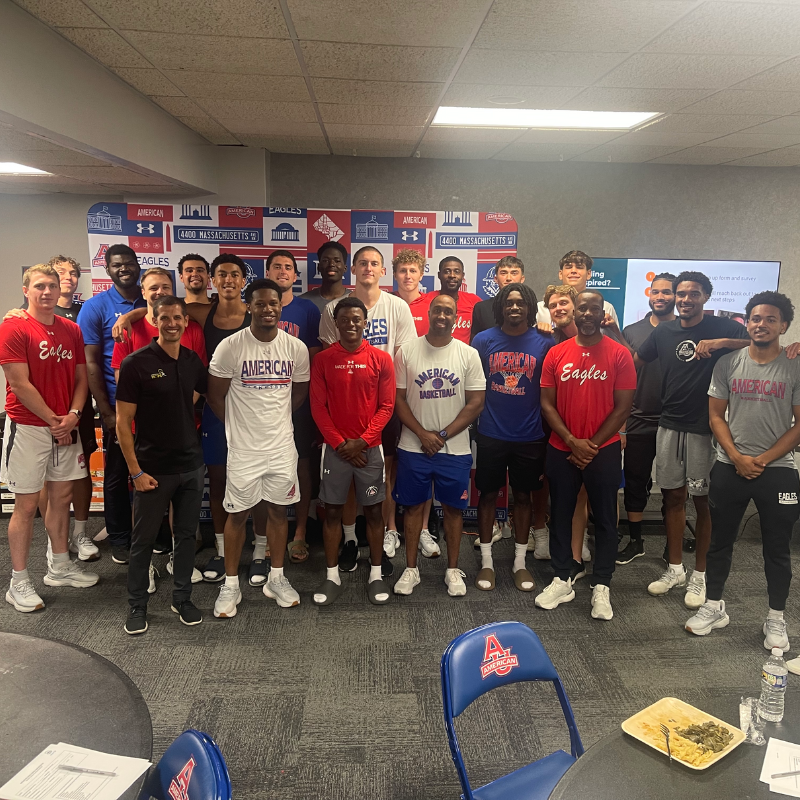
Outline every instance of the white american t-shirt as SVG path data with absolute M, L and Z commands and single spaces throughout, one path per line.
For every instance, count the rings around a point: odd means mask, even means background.
M 310 381 L 309 355 L 307 347 L 303 342 L 279 329 L 275 338 L 270 342 L 260 342 L 247 327 L 225 339 L 218 346 L 210 363 L 209 372 L 212 376 L 232 379 L 225 403 L 225 427 L 228 446 L 231 450 L 256 452 L 275 451 L 294 446 L 291 403 L 292 384 Z
M 417 338 L 416 330 L 411 312 L 407 303 L 398 297 L 383 291 L 373 307 L 368 310 L 366 327 L 362 338 L 373 346 L 388 353 L 394 357 L 395 350 L 402 345 Z M 325 307 L 321 317 L 319 338 L 322 343 L 332 344 L 340 339 L 335 325 L 333 311 L 340 300 L 333 300 Z
M 406 389 L 406 398 L 412 413 L 426 431 L 441 431 L 453 421 L 466 404 L 466 391 L 486 391 L 486 380 L 478 353 L 474 348 L 454 338 L 445 347 L 435 347 L 423 336 L 402 346 L 395 360 L 396 385 L 398 389 Z M 439 452 L 455 455 L 467 455 L 471 453 L 469 430 L 465 430 L 446 440 L 445 446 Z M 398 447 L 406 451 L 419 453 L 423 452 L 419 438 L 404 425 Z

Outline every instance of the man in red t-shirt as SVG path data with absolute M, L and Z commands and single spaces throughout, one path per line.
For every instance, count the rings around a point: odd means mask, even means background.
M 369 600 L 376 604 L 386 604 L 390 597 L 389 587 L 382 578 L 383 530 L 382 503 L 385 498 L 384 461 L 381 445 L 382 432 L 392 415 L 396 390 L 393 361 L 389 353 L 379 350 L 363 339 L 368 310 L 361 300 L 352 295 L 340 300 L 333 313 L 340 340 L 316 356 L 312 363 L 310 398 L 312 415 L 324 439 L 322 458 L 322 477 L 319 497 L 325 505 L 326 514 L 323 532 L 328 576 L 312 598 L 317 605 L 329 605 L 341 593 L 338 558 L 342 514 L 351 484 L 355 484 L 356 499 L 363 507 L 366 518 L 371 567 L 368 585 Z
M 424 336 L 428 331 L 428 311 L 433 293 L 420 291 L 420 283 L 425 274 L 426 258 L 422 252 L 413 248 L 404 248 L 397 252 L 392 262 L 394 280 L 397 286 L 396 294 L 408 304 L 413 318 L 417 336 Z
M 76 323 L 55 315 L 54 309 L 60 294 L 60 279 L 56 269 L 47 265 L 37 265 L 28 269 L 23 276 L 23 292 L 28 302 L 25 318 L 9 318 L 0 327 L 0 361 L 6 380 L 6 417 L 0 478 L 16 497 L 8 531 L 12 568 L 11 582 L 5 598 L 18 611 L 29 612 L 44 608 L 44 603 L 28 574 L 27 565 L 40 490 L 47 484 L 49 498 L 44 522 L 53 549 L 44 580 L 45 585 L 83 588 L 96 584 L 100 576 L 85 571 L 69 557 L 68 540 L 73 482 L 87 477 L 87 466 L 77 429 L 88 390 L 83 338 Z
M 481 300 L 478 295 L 465 291 L 461 291 L 465 272 L 463 263 L 457 256 L 448 256 L 440 261 L 438 275 L 441 287 L 440 291 L 431 293 L 431 301 L 440 294 L 450 295 L 456 302 L 457 306 L 456 324 L 452 332 L 452 337 L 470 345 L 473 309 Z
M 541 408 L 552 430 L 548 447 L 546 469 L 551 496 L 550 552 L 555 579 L 534 601 L 539 608 L 550 609 L 575 598 L 570 577 L 572 520 L 581 484 L 585 486 L 594 517 L 596 549 L 593 574 L 592 618 L 607 620 L 612 618 L 609 587 L 615 566 L 618 539 L 616 527 L 617 495 L 621 479 L 621 450 L 619 430 L 629 414 L 636 385 L 636 373 L 629 350 L 602 333 L 601 325 L 605 317 L 604 299 L 600 292 L 586 289 L 578 294 L 575 303 L 576 336 L 552 348 L 544 359 L 541 382 Z

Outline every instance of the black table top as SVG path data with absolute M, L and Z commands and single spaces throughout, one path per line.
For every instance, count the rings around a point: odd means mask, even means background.
M 772 797 L 768 784 L 760 782 L 759 778 L 767 746 L 757 746 L 744 742 L 728 755 L 704 771 L 696 771 L 674 761 L 671 765 L 665 755 L 638 741 L 618 728 L 589 748 L 567 772 L 550 795 L 550 800 L 672 800 L 684 797 L 702 797 L 706 800 L 722 799 L 753 800 Z M 766 739 L 772 737 L 800 744 L 800 692 L 788 692 L 786 698 L 786 715 L 781 723 L 767 723 L 764 733 Z M 739 727 L 739 697 L 729 697 L 702 704 L 703 711 Z
M 152 727 L 148 708 L 139 691 L 125 673 L 104 658 L 86 649 L 62 642 L 23 635 L 0 632 L 0 707 L 3 711 L 3 723 L 0 727 L 0 785 L 5 783 L 48 745 L 61 742 L 126 756 L 150 759 L 152 754 Z M 135 798 L 139 790 L 136 784 L 122 797 Z

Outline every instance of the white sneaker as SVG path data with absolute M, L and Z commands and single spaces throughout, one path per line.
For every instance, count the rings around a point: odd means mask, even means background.
M 445 573 L 444 581 L 448 588 L 448 595 L 453 597 L 458 596 L 464 596 L 466 593 L 466 585 L 464 581 L 465 573 L 461 570 L 456 568 L 454 569 L 447 569 Z
M 77 554 L 79 561 L 97 561 L 100 557 L 100 553 L 99 549 L 85 532 L 77 535 L 73 532 L 70 536 L 69 543 L 69 552 Z
M 439 545 L 432 537 L 428 530 L 424 529 L 421 532 L 419 543 L 419 549 L 426 558 L 437 558 L 441 553 Z
M 765 634 L 764 647 L 769 650 L 776 647 L 786 652 L 790 649 L 790 645 L 785 621 L 781 619 L 767 619 L 763 627 L 763 633 Z
M 47 537 L 46 558 L 46 563 L 48 570 L 52 569 L 52 559 L 53 557 L 52 544 L 48 535 Z
M 400 540 L 398 532 L 394 530 L 385 529 L 383 547 L 384 551 L 389 558 L 393 558 L 400 544 Z
M 569 578 L 565 581 L 556 576 L 551 583 L 536 597 L 534 602 L 537 607 L 549 610 L 556 608 L 559 604 L 572 601 L 576 596 Z
M 582 552 L 582 561 L 587 562 L 591 561 L 591 553 L 588 546 L 589 538 L 588 531 L 585 530 L 583 535 Z
M 108 538 L 108 533 L 106 527 L 103 527 L 93 538 L 94 542 L 102 541 Z
M 191 579 L 191 583 L 194 584 L 199 583 L 203 581 L 203 574 L 197 568 L 193 568 Z M 174 553 L 170 553 L 169 559 L 166 565 L 166 570 L 168 574 L 173 575 L 173 569 Z
M 503 537 L 502 531 L 499 525 L 499 523 L 495 520 L 492 531 L 491 544 L 501 540 Z M 474 550 L 480 550 L 480 537 L 476 536 L 474 544 Z
M 513 534 L 512 527 L 507 520 L 503 525 L 501 529 L 501 535 L 503 539 L 507 539 L 512 538 Z
M 701 636 L 707 635 L 714 629 L 726 627 L 730 621 L 725 609 L 725 604 L 722 600 L 720 610 L 715 609 L 707 601 L 700 607 L 695 615 L 688 619 L 684 626 L 686 630 L 696 635 Z
M 684 601 L 686 607 L 692 609 L 700 608 L 706 602 L 706 585 L 705 578 L 700 576 L 694 571 L 688 581 L 686 587 L 686 591 Z
M 669 566 L 659 579 L 649 584 L 647 588 L 648 593 L 654 596 L 658 596 L 663 595 L 669 592 L 671 588 L 678 586 L 685 586 L 687 577 L 685 569 L 681 564 L 681 572 L 674 572 Z
M 285 575 L 274 577 L 270 576 L 263 586 L 263 593 L 267 598 L 274 599 L 279 607 L 286 608 L 297 606 L 300 604 L 300 596 L 291 585 Z
M 45 608 L 45 603 L 38 594 L 31 580 L 27 579 L 16 584 L 11 583 L 5 597 L 6 601 L 12 605 L 18 611 L 26 613 Z
M 155 582 L 155 578 L 158 574 L 152 562 L 149 567 L 149 583 L 148 587 L 147 592 L 152 595 L 157 591 L 157 587 Z
M 610 590 L 607 585 L 597 584 L 593 590 L 591 601 L 592 608 L 591 615 L 593 619 L 610 620 L 613 618 L 613 612 L 610 600 Z
M 548 560 L 551 558 L 549 548 L 549 530 L 546 526 L 540 529 L 530 528 L 527 547 L 527 551 L 533 551 L 535 560 Z
M 237 612 L 237 607 L 242 601 L 241 589 L 237 586 L 230 586 L 223 582 L 217 599 L 215 602 L 213 613 L 216 618 L 230 618 L 236 616 Z
M 99 574 L 86 571 L 78 564 L 70 560 L 60 565 L 54 565 L 49 568 L 43 580 L 46 585 L 51 586 L 67 586 L 77 588 L 87 588 L 95 585 L 99 580 Z
M 407 567 L 399 579 L 394 585 L 394 593 L 402 595 L 411 595 L 414 589 L 420 582 L 419 572 L 418 568 L 411 568 Z

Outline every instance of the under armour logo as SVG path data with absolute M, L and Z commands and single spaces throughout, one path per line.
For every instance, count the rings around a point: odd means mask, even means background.
M 137 233 L 141 234 L 146 233 L 154 234 L 155 229 L 154 223 L 149 224 L 137 223 Z
M 402 240 L 406 241 L 410 240 L 416 242 L 418 239 L 418 231 L 406 231 L 404 230 L 401 235 Z
M 589 352 L 582 352 L 582 357 L 590 357 L 591 355 L 591 353 Z
M 330 469 L 324 469 L 324 474 L 330 474 Z

